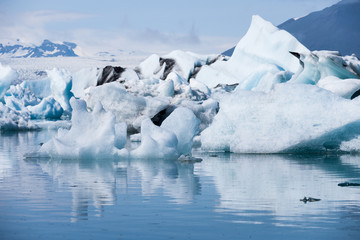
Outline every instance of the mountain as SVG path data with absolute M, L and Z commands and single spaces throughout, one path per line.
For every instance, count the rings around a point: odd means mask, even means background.
M 360 0 L 343 0 L 338 3 L 320 11 L 314 12 L 304 17 L 291 19 L 279 25 L 278 28 L 283 29 L 290 33 L 295 37 L 310 50 L 329 50 L 338 51 L 343 55 L 350 55 L 354 53 L 360 58 L 360 29 L 359 25 L 360 21 Z M 222 53 L 222 55 L 231 56 L 235 48 L 232 48 Z
M 25 46 L 18 42 L 13 45 L 6 45 L 0 44 L 0 56 L 12 57 L 16 58 L 41 57 L 52 57 L 63 56 L 72 57 L 79 56 L 73 50 L 78 46 L 74 43 L 68 42 L 58 43 L 54 43 L 48 40 L 44 40 L 40 46 Z
M 360 58 L 360 29 L 359 25 L 360 21 L 360 0 L 344 0 L 332 6 L 317 12 L 314 12 L 304 17 L 295 19 L 291 19 L 278 26 L 281 29 L 288 31 L 307 47 L 311 50 L 333 50 L 338 51 L 343 55 L 350 55 L 354 52 Z

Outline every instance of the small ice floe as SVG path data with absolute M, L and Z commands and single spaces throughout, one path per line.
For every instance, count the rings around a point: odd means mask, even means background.
M 339 183 L 338 186 L 343 187 L 358 186 L 360 186 L 360 184 L 358 183 L 345 182 L 343 183 Z
M 316 202 L 322 200 L 320 199 L 310 197 L 306 198 L 308 197 L 305 197 L 302 199 L 299 200 L 305 202 L 303 203 L 312 202 Z

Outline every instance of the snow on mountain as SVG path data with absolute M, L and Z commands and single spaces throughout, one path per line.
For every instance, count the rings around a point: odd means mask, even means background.
M 19 42 L 12 45 L 6 45 L 0 44 L 0 57 L 25 58 L 52 57 L 64 56 L 68 57 L 72 57 L 79 56 L 75 52 L 77 45 L 74 43 L 68 42 L 58 43 L 54 43 L 48 40 L 44 40 L 40 46 L 34 46 L 36 45 L 29 46 L 23 45 Z
M 360 29 L 358 24 L 360 21 L 360 0 L 343 0 L 338 3 L 322 10 L 321 11 L 313 12 L 306 16 L 297 18 L 293 18 L 279 25 L 278 27 L 287 31 L 295 37 L 310 50 L 327 50 L 338 51 L 343 55 L 350 55 L 354 53 L 359 57 L 360 55 Z M 231 56 L 235 48 L 234 47 L 222 53 L 224 56 Z
M 360 0 L 343 0 L 338 3 L 330 7 L 324 9 L 320 11 L 311 13 L 307 16 L 295 19 L 291 19 L 278 26 L 278 27 L 287 31 L 294 36 L 307 47 L 311 50 L 331 50 L 338 51 L 343 55 L 350 55 L 354 53 L 358 56 L 360 56 L 360 29 L 358 24 L 360 21 Z

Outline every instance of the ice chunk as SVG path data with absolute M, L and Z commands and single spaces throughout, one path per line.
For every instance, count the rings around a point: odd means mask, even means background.
M 155 97 L 145 97 L 132 95 L 132 94 L 127 92 L 124 86 L 117 82 L 114 82 L 96 87 L 89 88 L 89 93 L 86 98 L 87 103 L 90 108 L 94 108 L 95 105 L 99 102 L 101 103 L 106 111 L 110 111 L 114 113 L 118 122 L 122 122 L 125 121 L 130 129 L 132 128 L 139 129 L 140 127 L 141 121 L 136 121 L 136 119 L 141 118 L 142 121 L 146 116 L 151 118 L 159 112 L 164 109 L 169 105 L 169 99 L 165 98 Z
M 21 87 L 32 93 L 38 98 L 45 98 L 49 96 L 51 96 L 51 89 L 50 85 L 51 81 L 49 78 L 42 78 L 44 79 L 30 80 L 24 81 L 20 84 L 20 88 Z
M 47 97 L 47 98 L 42 99 L 42 101 L 38 104 L 34 106 L 28 106 L 27 108 L 31 113 L 31 118 L 34 119 L 39 119 L 43 118 L 50 119 L 60 119 L 63 113 L 63 110 L 61 106 L 55 99 L 51 97 Z
M 350 99 L 356 91 L 360 90 L 360 79 L 341 79 L 334 76 L 329 76 L 319 81 L 317 85 L 320 87 L 330 91 L 336 94 L 345 98 Z
M 29 113 L 16 111 L 4 105 L 0 102 L 0 130 L 3 131 L 10 131 L 29 130 L 33 130 L 38 129 L 38 127 L 30 121 L 30 118 Z
M 213 88 L 219 84 L 231 84 L 240 83 L 240 88 L 262 90 L 268 90 L 274 85 L 271 83 L 282 82 L 289 80 L 289 75 L 298 71 L 301 66 L 299 60 L 289 52 L 295 52 L 307 54 L 311 52 L 299 42 L 291 35 L 284 30 L 280 30 L 269 22 L 264 20 L 258 16 L 253 16 L 251 25 L 247 33 L 238 43 L 231 58 L 227 61 L 218 61 L 211 65 L 202 67 L 200 71 L 196 76 L 196 80 L 202 82 L 208 86 Z M 271 74 L 265 69 L 271 69 Z M 270 80 L 271 84 L 266 82 Z
M 211 93 L 210 89 L 204 84 L 192 78 L 191 80 L 190 78 L 190 87 L 195 90 L 198 90 L 202 92 L 207 95 L 210 95 Z
M 5 92 L 9 89 L 12 82 L 16 80 L 18 75 L 17 74 L 15 71 L 8 66 L 3 66 L 0 62 L 0 102 L 1 100 L 3 103 L 3 98 L 5 94 Z
M 100 73 L 97 68 L 84 68 L 77 72 L 72 75 L 72 86 L 71 91 L 74 95 L 75 97 L 82 98 L 85 96 L 85 89 L 89 88 L 91 86 L 96 86 L 98 77 Z
M 312 85 L 296 84 L 277 84 L 274 89 L 268 93 L 243 91 L 238 90 L 220 100 L 220 110 L 209 127 L 202 132 L 201 138 L 203 150 L 228 151 L 239 153 L 267 153 L 320 151 L 339 150 L 341 142 L 350 140 L 360 135 L 360 108 L 359 101 L 355 99 L 351 101 Z
M 341 79 L 352 78 L 358 78 L 358 77 L 351 67 L 349 67 L 344 59 L 337 52 L 321 51 L 313 51 L 315 52 L 305 54 L 303 53 L 293 53 L 294 56 L 298 57 L 300 62 L 301 66 L 296 74 L 292 77 L 291 82 L 295 83 L 316 84 L 322 79 L 329 76 L 333 76 L 337 77 Z
M 176 136 L 173 132 L 157 126 L 153 124 L 149 118 L 143 120 L 141 126 L 141 145 L 130 153 L 130 156 L 137 158 L 156 158 L 173 159 L 177 159 L 179 155 L 177 151 L 178 140 Z
M 160 56 L 156 54 L 152 54 L 151 56 L 146 59 L 141 63 L 140 63 L 139 67 L 138 67 L 140 71 L 143 78 L 150 78 L 154 77 L 155 74 L 155 77 L 157 73 L 161 70 L 160 62 Z M 159 78 L 160 78 L 160 76 L 156 76 Z M 161 73 L 160 75 L 162 75 Z
M 111 157 L 126 154 L 126 150 L 122 151 L 118 149 L 124 147 L 126 136 L 126 130 L 124 131 L 125 125 L 117 125 L 115 122 L 115 117 L 111 112 L 107 112 L 102 108 L 101 104 L 97 104 L 94 108 L 92 112 L 88 112 L 85 101 L 72 98 L 70 103 L 73 110 L 71 119 L 72 125 L 71 130 L 59 129 L 58 134 L 42 146 L 40 152 L 46 153 L 52 156 L 57 156 L 75 158 L 80 157 Z
M 173 71 L 180 75 L 183 79 L 189 80 L 191 75 L 195 70 L 196 67 L 200 67 L 210 62 L 211 60 L 216 59 L 217 55 L 201 55 L 190 52 L 186 52 L 179 50 L 176 50 L 162 57 L 165 59 L 171 59 L 175 62 L 174 63 Z
M 231 64 L 242 63 L 244 68 L 240 69 L 245 71 L 245 65 L 249 70 L 256 66 L 248 64 L 244 64 L 244 60 L 252 59 L 251 64 L 255 61 L 259 63 L 270 63 L 278 65 L 284 69 L 295 73 L 299 67 L 299 63 L 297 59 L 292 56 L 289 52 L 310 53 L 308 49 L 300 43 L 297 39 L 287 32 L 279 29 L 256 14 L 252 18 L 251 26 L 246 34 L 237 45 L 232 56 L 228 62 Z
M 168 97 L 172 97 L 174 94 L 174 82 L 170 79 L 168 80 L 166 80 L 161 83 L 158 88 L 159 94 L 161 96 Z
M 69 103 L 69 101 L 73 95 L 71 91 L 72 85 L 72 78 L 69 72 L 63 69 L 59 69 L 55 68 L 53 70 L 47 71 L 47 75 L 49 76 L 51 83 L 50 81 L 50 86 L 52 94 L 52 96 L 56 101 L 60 103 L 61 107 L 66 111 L 71 111 L 71 107 Z
M 360 136 L 357 137 L 348 141 L 343 141 L 340 146 L 340 150 L 347 152 L 354 152 L 359 153 L 360 151 Z
M 191 150 L 193 145 L 193 139 L 197 134 L 199 130 L 200 121 L 194 114 L 191 110 L 183 107 L 179 107 L 174 110 L 170 115 L 170 116 L 165 119 L 161 125 L 161 128 L 166 129 L 174 133 L 177 137 L 178 141 L 177 148 L 177 152 L 180 154 L 187 155 L 191 154 Z

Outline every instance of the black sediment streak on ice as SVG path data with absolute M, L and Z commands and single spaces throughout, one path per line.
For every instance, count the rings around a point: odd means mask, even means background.
M 102 73 L 97 82 L 97 86 L 104 85 L 102 84 L 113 82 L 120 78 L 122 73 L 126 70 L 126 69 L 119 66 L 115 67 L 111 66 L 107 66 L 103 69 Z

